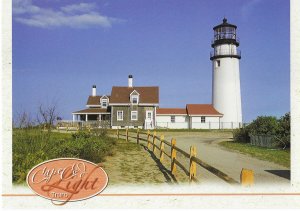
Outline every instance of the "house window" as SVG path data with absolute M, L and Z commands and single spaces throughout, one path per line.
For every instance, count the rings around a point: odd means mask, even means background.
M 132 95 L 132 104 L 138 104 L 138 96 L 136 95 Z
M 103 108 L 107 108 L 107 99 L 103 99 L 102 102 L 102 106 Z
M 138 120 L 138 112 L 136 111 L 131 111 L 131 120 Z
M 171 123 L 175 123 L 175 116 L 171 116 Z
M 216 67 L 220 67 L 220 60 L 216 60 Z
M 117 121 L 123 121 L 123 111 L 117 111 Z
M 205 117 L 202 116 L 201 119 L 201 123 L 205 123 Z

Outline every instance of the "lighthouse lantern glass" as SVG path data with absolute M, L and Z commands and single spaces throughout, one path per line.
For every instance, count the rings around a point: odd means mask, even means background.
M 236 39 L 236 31 L 235 27 L 225 26 L 221 27 L 219 27 L 214 30 L 214 40 L 227 39 Z

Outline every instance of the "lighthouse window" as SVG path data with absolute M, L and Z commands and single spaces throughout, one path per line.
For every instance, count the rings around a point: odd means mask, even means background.
M 216 67 L 220 67 L 220 60 L 216 60 Z

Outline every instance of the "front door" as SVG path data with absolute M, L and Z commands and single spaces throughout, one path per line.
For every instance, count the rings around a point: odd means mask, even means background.
M 154 128 L 153 115 L 153 111 L 151 110 L 147 110 L 146 112 L 145 125 L 145 129 L 152 129 Z
M 146 111 L 146 120 L 151 121 L 153 120 L 153 111 L 152 110 L 150 111 Z

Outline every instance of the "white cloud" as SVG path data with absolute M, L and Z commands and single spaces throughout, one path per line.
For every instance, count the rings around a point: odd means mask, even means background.
M 92 3 L 78 3 L 80 4 L 75 4 L 69 5 L 62 7 L 61 8 L 62 11 L 70 13 L 73 12 L 88 12 L 96 8 L 96 5 Z
M 104 16 L 99 13 L 95 4 L 86 3 L 82 3 L 69 5 L 64 6 L 59 9 L 55 10 L 48 8 L 43 8 L 33 5 L 31 0 L 13 0 L 13 8 L 14 20 L 18 22 L 29 26 L 45 28 L 49 28 L 65 26 L 73 28 L 87 28 L 92 26 L 107 27 L 111 27 L 113 23 L 122 22 L 123 20 L 115 18 Z
M 13 14 L 17 14 L 17 15 L 21 14 L 30 13 L 36 13 L 40 11 L 40 8 L 36 6 L 32 5 L 31 0 L 12 0 L 13 4 L 12 11 L 13 9 Z

